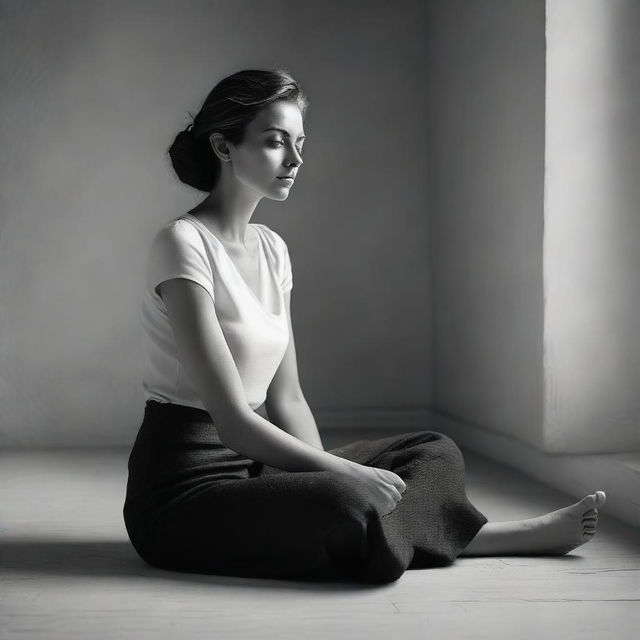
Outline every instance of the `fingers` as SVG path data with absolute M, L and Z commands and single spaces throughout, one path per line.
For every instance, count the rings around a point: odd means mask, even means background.
M 402 493 L 406 490 L 406 484 L 402 478 L 398 475 L 395 473 L 391 472 L 392 474 L 392 481 L 394 485 L 398 490 L 401 494 Z
M 398 505 L 402 498 L 401 494 L 395 486 L 391 484 L 387 484 L 387 494 L 390 501 L 387 506 L 385 515 L 388 515 L 394 511 Z
M 381 470 L 383 473 L 385 481 L 386 481 L 393 485 L 396 489 L 402 493 L 406 490 L 406 484 L 400 476 L 393 472 L 389 470 Z
M 389 489 L 395 502 L 398 503 L 402 498 L 402 496 L 399 490 L 393 485 L 389 485 Z
M 383 515 L 388 515 L 395 510 L 402 498 L 402 494 L 407 488 L 406 483 L 398 475 L 391 471 L 374 467 L 370 467 L 374 470 L 378 480 L 378 485 L 377 489 L 379 498 L 379 508 L 383 509 L 387 512 Z

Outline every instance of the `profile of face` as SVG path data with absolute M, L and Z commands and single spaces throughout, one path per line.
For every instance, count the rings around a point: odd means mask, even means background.
M 277 101 L 266 106 L 246 127 L 244 141 L 238 145 L 224 141 L 220 134 L 212 134 L 210 141 L 217 154 L 228 164 L 233 175 L 238 182 L 261 197 L 265 197 L 275 200 L 285 200 L 303 161 L 301 155 L 305 137 L 302 116 L 298 106 L 295 102 Z

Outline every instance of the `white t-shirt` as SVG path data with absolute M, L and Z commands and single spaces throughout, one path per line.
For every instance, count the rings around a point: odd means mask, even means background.
M 201 221 L 186 213 L 164 225 L 153 239 L 148 256 L 145 288 L 141 308 L 141 319 L 144 332 L 147 358 L 143 382 L 145 401 L 149 399 L 205 409 L 181 363 L 164 302 L 155 289 L 158 284 L 172 278 L 185 278 L 200 284 L 213 298 L 216 313 L 243 384 L 249 406 L 254 410 L 264 403 L 268 387 L 285 353 L 290 338 L 283 294 L 292 288 L 292 271 L 287 245 L 280 235 L 263 224 L 249 223 L 259 238 L 259 296 L 254 295 L 218 239 Z

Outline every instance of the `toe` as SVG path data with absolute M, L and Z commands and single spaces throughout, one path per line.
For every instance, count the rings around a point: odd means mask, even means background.
M 595 510 L 597 503 L 597 497 L 595 493 L 594 494 L 590 494 L 586 496 L 580 501 L 580 505 L 587 511 Z

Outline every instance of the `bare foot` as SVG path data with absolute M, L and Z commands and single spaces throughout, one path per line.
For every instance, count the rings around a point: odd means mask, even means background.
M 588 495 L 578 502 L 570 506 L 528 520 L 530 533 L 534 535 L 531 545 L 531 551 L 553 555 L 563 555 L 592 539 L 595 534 L 598 518 L 598 508 L 606 502 L 606 494 L 602 491 L 598 491 Z
M 468 556 L 485 555 L 563 555 L 592 539 L 595 534 L 598 518 L 598 509 L 606 502 L 606 495 L 602 490 L 586 496 L 577 503 L 537 517 L 522 520 L 501 522 L 488 522 L 483 526 L 475 537 L 460 554 Z

